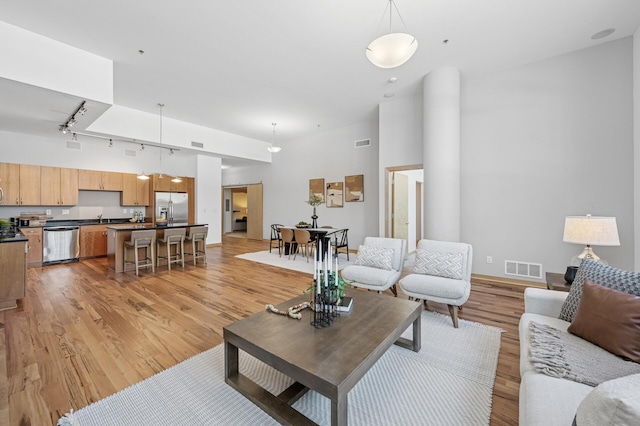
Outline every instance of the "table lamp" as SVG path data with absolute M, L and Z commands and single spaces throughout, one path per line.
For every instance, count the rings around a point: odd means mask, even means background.
M 571 266 L 579 266 L 584 258 L 591 259 L 607 265 L 607 262 L 599 258 L 593 251 L 591 245 L 602 246 L 619 246 L 620 243 L 616 221 L 616 217 L 599 217 L 588 215 L 584 216 L 566 216 L 565 221 L 563 241 L 570 243 L 586 245 L 582 253 L 572 258 Z

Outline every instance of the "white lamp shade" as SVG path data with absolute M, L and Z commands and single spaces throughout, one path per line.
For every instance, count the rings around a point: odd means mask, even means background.
M 269 152 L 276 153 L 280 152 L 282 148 L 279 146 L 271 146 L 267 147 L 267 149 Z
M 563 242 L 599 246 L 620 246 L 619 236 L 615 217 L 595 217 L 589 215 L 585 216 L 566 216 L 565 222 Z
M 401 65 L 410 59 L 416 51 L 418 46 L 418 42 L 413 35 L 403 33 L 390 33 L 377 38 L 370 43 L 366 50 L 366 56 L 373 64 L 381 68 L 393 68 Z

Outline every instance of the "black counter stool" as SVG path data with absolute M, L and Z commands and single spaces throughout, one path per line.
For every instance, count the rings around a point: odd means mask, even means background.
M 206 256 L 206 240 L 208 232 L 208 227 L 204 226 L 199 227 L 191 227 L 189 231 L 189 235 L 185 239 L 186 243 L 191 243 L 191 253 L 187 252 L 184 254 L 193 256 L 193 262 L 195 266 L 198 258 L 203 258 L 205 264 L 207 263 Z M 200 242 L 201 244 L 201 248 L 199 248 Z
M 184 269 L 184 241 L 186 232 L 185 228 L 178 228 L 174 229 L 165 229 L 163 238 L 157 240 L 157 264 L 159 265 L 161 259 L 166 259 L 167 261 L 168 269 L 171 270 L 171 263 L 181 263 L 181 265 Z M 161 256 L 160 246 L 166 246 L 166 256 Z M 174 254 L 172 254 L 172 246 L 174 246 Z
M 131 263 L 135 264 L 135 269 L 136 275 L 139 275 L 139 268 L 146 268 L 151 266 L 153 272 L 155 272 L 155 265 L 154 261 L 155 257 L 154 251 L 154 247 L 156 232 L 155 230 L 141 230 L 139 231 L 132 231 L 131 236 L 131 241 L 124 241 L 124 269 L 126 272 L 126 265 Z M 133 249 L 134 251 L 134 260 L 127 260 L 127 251 Z M 141 259 L 139 257 L 139 249 L 145 248 L 145 257 Z

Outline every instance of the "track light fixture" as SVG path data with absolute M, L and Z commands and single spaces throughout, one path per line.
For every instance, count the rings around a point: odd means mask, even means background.
M 172 149 L 169 150 L 169 155 L 172 155 L 170 156 L 174 155 L 174 150 Z
M 63 134 L 69 133 L 71 127 L 77 124 L 77 120 L 76 115 L 83 115 L 87 112 L 87 108 L 85 106 L 86 101 L 82 101 L 78 107 L 69 117 L 66 122 L 60 125 L 59 129 Z
M 111 148 L 113 147 L 113 143 L 112 139 L 109 139 L 109 142 L 108 147 Z
M 72 141 L 77 141 L 77 135 L 78 134 L 74 133 L 72 135 Z
M 141 144 L 140 147 L 140 151 L 144 151 L 145 149 L 145 148 L 144 144 Z

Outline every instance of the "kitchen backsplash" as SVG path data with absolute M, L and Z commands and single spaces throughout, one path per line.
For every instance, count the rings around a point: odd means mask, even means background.
M 79 190 L 79 196 L 78 205 L 74 206 L 0 206 L 0 217 L 4 218 L 19 217 L 22 212 L 46 212 L 46 210 L 52 210 L 50 215 L 54 220 L 77 219 L 96 219 L 101 213 L 104 219 L 111 218 L 131 218 L 134 211 L 142 211 L 146 217 L 146 207 L 120 206 L 120 200 L 121 192 L 103 191 L 91 191 Z M 63 214 L 63 211 L 68 211 L 68 214 Z

